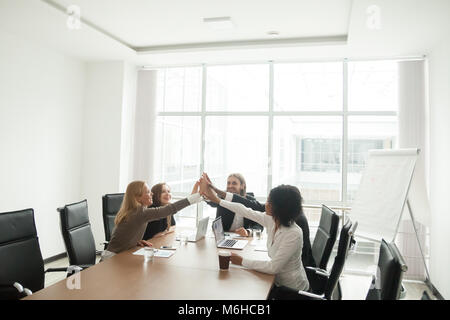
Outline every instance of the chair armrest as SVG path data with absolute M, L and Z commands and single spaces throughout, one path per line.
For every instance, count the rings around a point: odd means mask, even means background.
M 0 288 L 5 289 L 12 289 L 14 288 L 18 293 L 22 293 L 24 290 L 23 286 L 19 283 L 17 282 L 15 282 L 11 284 L 0 284 Z
M 88 264 L 90 265 L 83 265 L 71 266 L 74 267 L 79 267 L 83 270 L 88 268 L 94 265 L 92 264 Z
M 104 241 L 99 244 L 103 246 L 103 250 L 106 250 L 108 246 L 109 242 L 110 241 Z M 96 250 L 96 255 L 102 255 L 100 254 L 104 251 Z
M 45 273 L 50 272 L 71 272 L 72 275 L 73 271 L 79 269 L 79 271 L 83 270 L 92 266 L 93 265 L 72 265 L 68 267 L 50 268 L 46 270 L 45 269 Z
M 315 300 L 326 300 L 324 296 L 325 295 L 318 295 L 310 292 L 304 291 L 299 291 L 298 294 L 310 299 Z
M 374 275 L 372 275 L 371 283 L 370 288 L 371 289 L 377 289 L 377 277 Z
M 32 294 L 31 290 L 27 289 L 29 288 L 24 288 L 20 283 L 16 282 L 12 283 L 14 284 L 0 284 L 0 295 L 1 299 L 20 299 L 26 296 L 28 296 Z
M 318 269 L 317 271 L 316 269 L 316 274 L 320 276 L 322 276 L 326 278 L 329 278 L 329 273 L 326 271 L 322 269 Z
M 63 267 L 59 268 L 48 268 L 48 269 L 44 271 L 44 273 L 51 272 L 67 272 L 67 267 Z
M 323 276 L 327 278 L 329 277 L 329 273 L 325 270 L 315 267 L 309 267 L 311 266 L 305 268 L 307 269 L 315 272 L 315 274 Z

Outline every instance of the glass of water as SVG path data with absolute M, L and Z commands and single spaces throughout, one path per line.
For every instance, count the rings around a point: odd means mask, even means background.
M 148 262 L 153 261 L 154 254 L 155 252 L 154 248 L 150 247 L 144 247 L 144 252 L 145 262 Z
M 185 245 L 187 244 L 188 236 L 186 233 L 182 233 L 180 236 L 180 245 Z
M 260 229 L 256 229 L 253 231 L 255 239 L 260 240 L 262 239 L 262 233 Z

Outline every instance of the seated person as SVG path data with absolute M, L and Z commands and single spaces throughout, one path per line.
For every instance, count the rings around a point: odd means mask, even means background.
M 214 207 L 217 207 L 216 218 L 222 217 L 222 221 L 224 230 L 225 231 L 235 232 L 242 236 L 246 237 L 252 235 L 252 230 L 255 229 L 263 230 L 263 226 L 256 222 L 241 216 L 235 214 L 231 211 L 221 206 L 217 206 L 214 202 L 206 202 Z M 241 174 L 237 173 L 233 173 L 228 176 L 227 181 L 227 192 L 235 194 L 238 194 L 245 199 L 248 199 L 252 201 L 257 201 L 254 197 L 250 195 L 246 192 L 246 183 L 244 178 Z
M 296 290 L 308 291 L 309 287 L 309 283 L 302 263 L 301 256 L 303 245 L 303 240 L 302 229 L 295 223 L 295 219 L 302 210 L 302 200 L 301 195 L 297 187 L 286 185 L 281 185 L 271 190 L 268 196 L 268 200 L 265 205 L 266 209 L 264 213 L 250 209 L 239 203 L 235 203 L 219 199 L 214 191 L 206 184 L 202 180 L 206 180 L 203 176 L 200 183 L 200 193 L 211 201 L 232 211 L 237 215 L 251 219 L 266 227 L 268 237 L 267 244 L 269 260 L 257 260 L 240 256 L 232 252 L 231 255 L 231 263 L 239 265 L 261 272 L 275 275 L 275 285 L 268 297 L 277 298 L 278 287 L 283 286 Z
M 302 229 L 303 233 L 303 238 L 302 261 L 304 266 L 316 267 L 316 264 L 312 254 L 312 249 L 310 239 L 309 226 L 308 221 L 301 208 L 299 214 L 295 220 L 298 226 Z M 245 206 L 254 210 L 264 212 L 265 210 L 265 204 L 259 202 L 253 198 L 243 197 L 238 194 L 232 194 L 228 192 L 225 192 L 215 187 L 211 182 L 207 174 L 205 172 L 203 176 L 204 176 L 212 189 L 216 192 L 219 198 L 229 201 L 243 204 Z
M 143 240 L 147 240 L 151 238 L 161 236 L 168 233 L 175 231 L 175 227 L 176 223 L 173 215 L 155 221 L 149 222 L 145 231 L 143 238 Z M 160 207 L 165 206 L 170 203 L 171 199 L 171 192 L 169 186 L 165 183 L 159 183 L 154 185 L 151 190 L 153 203 L 151 207 Z
M 144 181 L 132 181 L 127 187 L 120 209 L 115 218 L 115 225 L 107 249 L 102 252 L 101 262 L 117 254 L 130 249 L 138 245 L 143 246 L 152 246 L 149 242 L 142 240 L 148 222 L 158 220 L 172 215 L 190 205 L 200 202 L 202 198 L 199 193 L 199 182 L 197 181 L 194 186 L 191 195 L 172 204 L 161 207 L 151 208 L 153 202 L 151 190 Z

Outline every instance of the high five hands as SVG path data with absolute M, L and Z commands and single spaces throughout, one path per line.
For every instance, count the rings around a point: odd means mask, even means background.
M 203 173 L 200 179 L 200 194 L 206 199 L 218 204 L 220 201 L 219 196 L 218 198 L 217 194 L 214 189 L 216 189 L 213 185 L 211 181 L 206 173 Z

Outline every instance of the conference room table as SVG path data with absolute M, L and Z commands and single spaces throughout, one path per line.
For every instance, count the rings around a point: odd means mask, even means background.
M 172 232 L 163 236 L 150 239 L 155 249 L 165 245 L 177 248 L 173 255 L 167 258 L 159 257 L 154 257 L 152 261 L 146 262 L 144 256 L 132 254 L 141 248 L 136 247 L 116 255 L 105 261 L 99 263 L 39 291 L 23 299 L 30 300 L 141 300 L 265 300 L 274 282 L 274 275 L 267 274 L 247 269 L 230 263 L 229 269 L 225 271 L 219 270 L 218 250 L 224 250 L 234 252 L 246 257 L 256 259 L 268 259 L 267 252 L 256 251 L 255 246 L 251 244 L 252 238 L 245 238 L 250 241 L 243 250 L 223 249 L 217 249 L 214 237 L 208 234 L 202 239 L 197 242 L 189 242 L 182 244 L 176 240 L 176 233 Z M 78 281 L 79 287 L 73 285 Z

